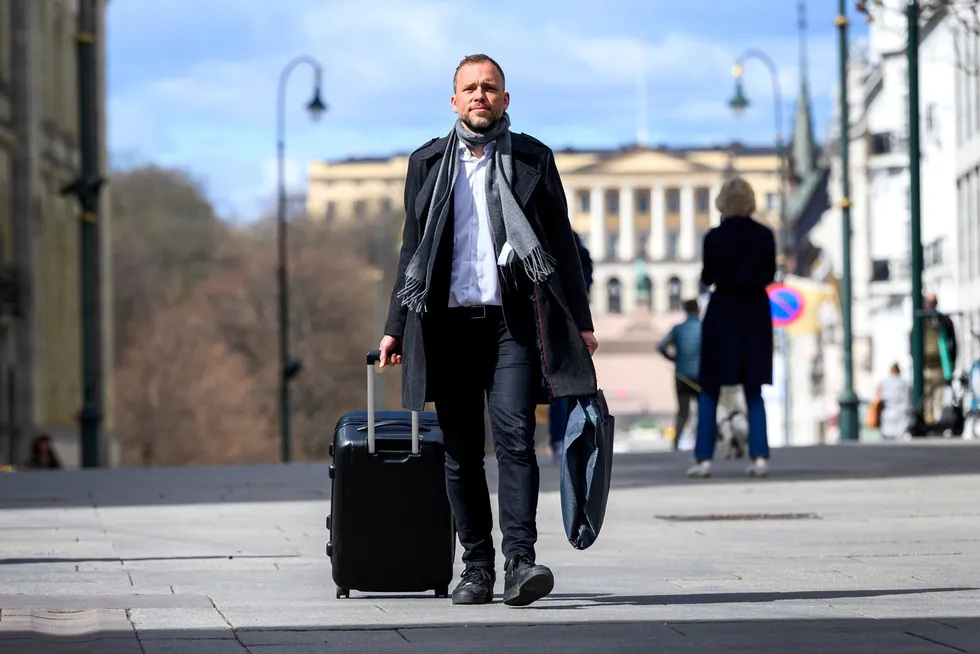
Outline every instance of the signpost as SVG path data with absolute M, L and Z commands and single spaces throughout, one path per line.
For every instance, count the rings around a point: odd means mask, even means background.
M 782 400 L 784 431 L 784 445 L 790 445 L 790 436 L 791 422 L 790 415 L 789 338 L 785 328 L 791 325 L 802 316 L 805 304 L 802 295 L 796 290 L 781 283 L 775 283 L 767 287 L 767 293 L 769 297 L 773 326 L 779 329 L 782 361 Z
M 786 327 L 797 321 L 802 314 L 805 306 L 802 295 L 797 291 L 783 284 L 776 283 L 766 288 L 769 297 L 773 324 L 774 327 Z

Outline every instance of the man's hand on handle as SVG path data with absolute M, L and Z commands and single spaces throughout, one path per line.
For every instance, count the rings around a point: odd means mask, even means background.
M 380 368 L 384 368 L 388 366 L 402 364 L 402 338 L 388 335 L 385 335 L 381 341 L 379 348 L 381 353 L 380 362 Z

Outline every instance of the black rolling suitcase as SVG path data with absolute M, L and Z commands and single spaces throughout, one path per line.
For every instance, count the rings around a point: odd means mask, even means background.
M 331 483 L 331 512 L 327 519 L 329 534 L 327 548 L 338 598 L 348 598 L 351 590 L 366 592 L 419 592 L 433 590 L 437 597 L 446 597 L 453 575 L 456 536 L 446 490 L 444 443 L 435 414 L 430 412 L 375 411 L 374 375 L 381 351 L 367 353 L 368 383 L 368 411 L 346 413 L 337 423 L 330 451 L 334 461 L 329 468 Z

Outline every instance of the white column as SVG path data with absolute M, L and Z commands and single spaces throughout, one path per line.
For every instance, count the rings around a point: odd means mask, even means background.
M 637 304 L 637 280 L 635 271 L 630 270 L 620 277 L 621 287 L 621 301 L 622 313 L 625 315 L 633 314 L 636 310 Z
M 694 190 L 692 184 L 684 184 L 681 189 L 680 196 L 680 228 L 678 250 L 679 257 L 683 260 L 688 260 L 694 258 L 696 252 L 695 239 Z
M 652 260 L 657 261 L 663 260 L 666 255 L 665 210 L 665 198 L 664 187 L 658 183 L 651 191 L 650 212 L 651 210 L 651 224 L 650 245 L 649 250 Z
M 565 187 L 566 200 L 568 216 L 569 221 L 574 229 L 575 223 L 575 218 L 579 212 L 579 209 L 577 203 L 577 189 L 568 187 Z
M 633 187 L 624 185 L 620 190 L 619 203 L 619 239 L 618 258 L 622 261 L 632 261 L 635 257 L 635 236 Z
M 722 185 L 721 183 L 717 183 L 711 186 L 709 199 L 710 219 L 710 223 L 712 227 L 719 225 L 722 218 L 720 212 L 716 207 L 715 202 L 721 190 Z
M 594 277 L 593 285 L 591 289 L 591 299 L 590 304 L 594 316 L 605 315 L 608 313 L 608 276 L 600 269 Z
M 590 255 L 594 261 L 601 261 L 605 258 L 606 246 L 606 237 L 605 233 L 603 191 L 602 187 L 592 187 L 590 194 L 590 224 L 589 245 Z

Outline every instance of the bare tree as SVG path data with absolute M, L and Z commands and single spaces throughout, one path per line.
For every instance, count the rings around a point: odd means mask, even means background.
M 114 173 L 110 184 L 113 219 L 113 269 L 116 351 L 121 356 L 132 343 L 139 342 L 143 319 L 157 309 L 184 299 L 193 287 L 219 269 L 234 265 L 236 244 L 229 234 L 229 228 L 217 217 L 201 185 L 188 174 L 181 171 L 153 166 L 141 167 Z
M 291 223 L 289 274 L 293 353 L 302 363 L 302 371 L 293 383 L 293 428 L 298 458 L 325 458 L 335 422 L 343 412 L 358 409 L 366 402 L 364 352 L 375 346 L 372 325 L 372 272 L 352 245 L 351 230 L 297 219 Z M 270 422 L 277 414 L 278 352 L 276 334 L 278 330 L 275 277 L 275 251 L 267 241 L 255 239 L 248 244 L 245 260 L 238 270 L 220 275 L 200 289 L 215 312 L 216 325 L 228 347 L 242 358 L 256 384 L 255 405 Z
M 117 420 L 122 443 L 122 458 L 125 465 L 173 465 L 266 462 L 274 459 L 276 450 L 268 424 L 255 402 L 256 390 L 255 380 L 248 375 L 243 359 L 231 350 L 218 333 L 213 313 L 205 302 L 191 300 L 158 312 L 143 329 L 140 345 L 129 348 L 116 372 L 116 386 L 120 391 L 117 403 Z
M 278 326 L 275 235 L 265 221 L 237 228 L 218 219 L 200 184 L 184 172 L 149 165 L 116 174 L 112 184 L 115 216 L 114 278 L 117 300 L 117 355 L 115 398 L 126 464 L 144 465 L 275 461 L 278 453 Z M 377 346 L 377 310 L 385 311 L 393 280 L 401 222 L 388 215 L 345 225 L 294 218 L 290 223 L 289 278 L 293 353 L 304 365 L 293 385 L 293 429 L 297 459 L 325 458 L 336 420 L 342 413 L 362 408 L 366 399 L 364 351 Z M 390 375 L 389 403 L 401 395 L 397 375 Z

